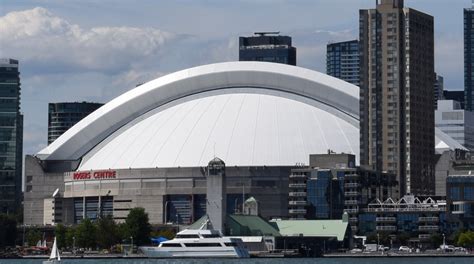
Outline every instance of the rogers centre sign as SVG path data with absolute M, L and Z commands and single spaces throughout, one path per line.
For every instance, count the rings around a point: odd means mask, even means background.
M 115 170 L 103 170 L 101 171 L 78 171 L 73 173 L 73 175 L 72 179 L 75 180 L 80 180 L 99 179 L 115 179 L 117 174 Z

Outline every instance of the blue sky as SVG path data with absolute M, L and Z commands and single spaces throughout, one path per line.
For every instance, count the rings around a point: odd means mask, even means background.
M 22 110 L 25 116 L 24 146 L 25 154 L 37 153 L 47 143 L 47 103 L 62 101 L 85 101 L 106 102 L 141 83 L 180 69 L 209 63 L 238 60 L 238 37 L 257 31 L 277 31 L 293 37 L 293 45 L 297 47 L 298 65 L 325 73 L 325 51 L 327 42 L 355 39 L 358 35 L 358 9 L 374 8 L 375 0 L 234 0 L 112 1 L 45 0 L 41 1 L 0 0 L 0 57 L 19 58 L 22 84 Z M 435 19 L 435 45 L 436 71 L 445 79 L 445 88 L 453 90 L 463 89 L 463 8 L 471 6 L 471 0 L 405 0 L 405 5 L 433 15 Z

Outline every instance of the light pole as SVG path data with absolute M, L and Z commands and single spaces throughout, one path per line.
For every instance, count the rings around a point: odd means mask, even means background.
M 379 233 L 377 233 L 377 251 L 379 251 L 379 243 L 380 245 L 379 237 Z
M 442 246 L 444 252 L 445 251 L 446 251 L 445 234 L 443 232 L 442 236 L 443 234 L 443 248 Z
M 177 228 L 177 232 L 179 232 L 179 216 L 177 212 L 176 214 L 176 218 Z
M 167 224 L 167 208 L 169 201 L 167 201 L 165 202 L 164 211 L 164 224 Z
M 76 254 L 75 247 L 75 236 L 73 236 L 73 254 L 75 255 Z
M 131 239 L 131 243 L 130 254 L 133 254 L 133 236 L 131 236 L 130 239 Z

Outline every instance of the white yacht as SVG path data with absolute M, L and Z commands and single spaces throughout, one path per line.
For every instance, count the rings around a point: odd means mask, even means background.
M 186 229 L 178 233 L 174 239 L 162 242 L 158 246 L 150 247 L 140 247 L 141 251 L 148 257 L 153 258 L 224 258 L 248 258 L 249 254 L 241 239 L 237 238 L 233 238 L 223 237 L 219 231 L 215 230 L 205 230 L 201 229 L 197 230 Z

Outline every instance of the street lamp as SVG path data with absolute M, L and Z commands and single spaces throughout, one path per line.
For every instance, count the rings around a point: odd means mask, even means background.
M 379 236 L 380 238 L 379 233 L 377 233 L 377 250 L 375 251 L 379 251 L 379 246 L 380 242 L 379 239 L 380 239 Z
M 130 254 L 133 254 L 133 236 L 130 236 L 131 242 Z
M 75 255 L 76 254 L 75 245 L 75 236 L 73 236 L 73 254 Z
M 442 246 L 444 252 L 445 251 L 446 251 L 445 234 L 443 232 L 442 236 L 443 234 L 443 248 Z
M 177 228 L 177 232 L 179 232 L 179 216 L 177 212 L 176 214 L 176 218 Z
M 169 201 L 167 201 L 165 202 L 164 213 L 164 224 L 168 223 L 167 222 L 167 208 Z

